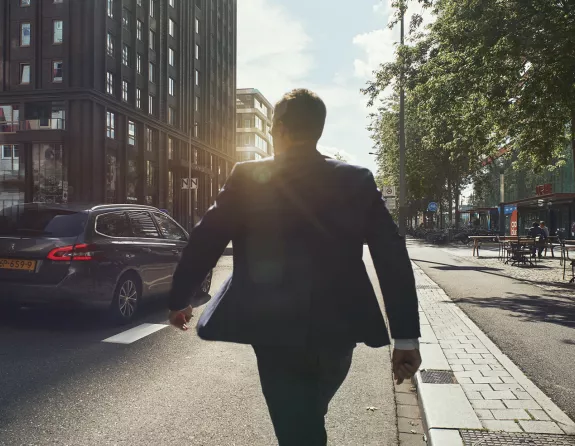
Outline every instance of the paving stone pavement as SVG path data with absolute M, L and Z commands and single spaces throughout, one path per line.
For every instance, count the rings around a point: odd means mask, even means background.
M 446 364 L 443 368 L 453 372 L 459 384 L 434 384 L 434 386 L 462 386 L 465 397 L 476 415 L 467 427 L 464 419 L 457 429 L 475 428 L 478 419 L 485 430 L 513 433 L 525 433 L 575 435 L 575 424 L 518 369 L 499 349 L 463 312 L 415 263 L 414 268 L 418 290 L 422 331 L 422 352 L 424 362 L 422 368 L 437 369 L 426 364 Z M 432 414 L 427 414 L 423 403 L 423 419 L 428 424 L 435 422 Z M 420 384 L 420 398 L 425 404 L 425 389 L 429 389 L 429 384 Z M 439 355 L 443 358 L 429 358 L 425 353 L 435 356 Z M 436 428 L 441 429 L 438 425 L 428 425 L 428 429 Z M 449 412 L 449 406 L 444 411 Z

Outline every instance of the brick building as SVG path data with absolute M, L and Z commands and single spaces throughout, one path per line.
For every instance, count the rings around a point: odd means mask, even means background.
M 182 179 L 187 177 L 190 162 L 193 177 L 198 179 L 198 189 L 192 192 L 196 221 L 210 205 L 235 162 L 236 21 L 237 0 L 0 0 L 0 208 L 18 202 L 42 201 L 65 202 L 133 202 L 150 204 L 166 209 L 184 225 L 188 225 L 188 190 L 182 190 Z

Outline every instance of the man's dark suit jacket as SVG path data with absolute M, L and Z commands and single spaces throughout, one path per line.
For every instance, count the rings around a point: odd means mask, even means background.
M 420 334 L 415 281 L 404 239 L 400 236 L 369 170 L 324 157 L 312 147 L 257 161 L 237 164 L 213 205 L 193 231 L 174 276 L 169 308 L 177 311 L 195 303 L 191 297 L 208 273 L 216 264 L 229 242 L 233 241 L 233 273 L 209 303 L 198 322 L 198 335 L 204 339 L 260 345 L 302 346 L 311 344 L 320 346 L 365 344 L 375 347 L 387 345 L 390 341 L 382 313 L 362 259 L 364 240 L 368 244 L 382 291 L 392 337 L 396 339 L 418 338 Z

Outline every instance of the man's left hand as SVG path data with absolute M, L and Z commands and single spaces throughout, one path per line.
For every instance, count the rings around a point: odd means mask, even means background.
M 422 361 L 420 353 L 418 349 L 408 350 L 402 350 L 394 349 L 392 357 L 392 361 L 393 371 L 397 384 L 402 384 L 404 380 L 412 378 L 420 367 Z
M 184 331 L 188 330 L 189 326 L 188 325 L 193 315 L 193 308 L 191 305 L 182 310 L 176 311 L 169 311 L 169 320 L 170 324 Z

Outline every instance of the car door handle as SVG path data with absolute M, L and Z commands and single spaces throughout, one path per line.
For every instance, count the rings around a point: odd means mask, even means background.
M 151 253 L 152 249 L 151 251 L 151 248 L 144 247 L 143 249 L 142 247 L 143 252 L 150 253 Z
M 173 253 L 177 255 L 181 254 L 180 253 L 180 250 L 176 249 L 173 249 L 172 252 Z

